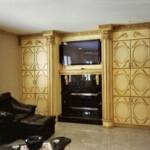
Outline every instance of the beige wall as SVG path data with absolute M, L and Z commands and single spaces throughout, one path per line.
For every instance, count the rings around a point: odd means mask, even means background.
M 18 47 L 18 40 L 17 36 L 6 33 L 2 31 L 0 31 L 0 93 L 2 92 L 9 91 L 11 92 L 13 96 L 19 99 L 19 66 Z

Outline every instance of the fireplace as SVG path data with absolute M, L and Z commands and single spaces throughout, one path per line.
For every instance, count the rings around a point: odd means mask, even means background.
M 59 117 L 59 121 L 76 122 L 82 123 L 101 124 L 102 114 L 102 86 L 101 75 L 94 75 L 88 74 L 85 74 L 81 75 L 62 75 L 61 78 L 61 85 L 62 93 L 61 91 L 62 101 L 62 113 Z

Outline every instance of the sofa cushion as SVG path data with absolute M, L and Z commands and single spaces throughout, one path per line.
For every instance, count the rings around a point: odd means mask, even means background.
M 55 116 L 43 116 L 35 114 L 35 115 L 30 116 L 21 120 L 20 121 L 18 125 L 19 133 L 21 133 L 21 136 L 25 138 L 33 135 L 39 135 L 43 137 L 45 139 L 46 139 L 52 135 L 54 133 L 55 129 Z
M 14 115 L 12 113 L 4 111 L 0 111 L 0 123 L 2 123 L 6 122 L 4 123 L 9 122 L 13 122 L 14 118 Z
M 53 123 L 51 122 L 55 122 L 55 117 L 53 116 L 43 116 L 36 114 L 37 115 L 33 115 L 23 119 L 20 121 L 21 123 L 31 125 L 37 126 L 41 126 L 46 125 L 50 122 Z

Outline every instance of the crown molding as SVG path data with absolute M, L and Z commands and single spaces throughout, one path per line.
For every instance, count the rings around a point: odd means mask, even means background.
M 139 29 L 147 29 L 145 28 L 150 29 L 150 22 L 145 22 L 147 23 L 143 23 L 129 24 L 119 24 L 113 25 L 113 30 L 115 31 L 117 31 L 120 30 L 118 31 L 123 30 L 132 30 L 136 29 L 134 30 Z

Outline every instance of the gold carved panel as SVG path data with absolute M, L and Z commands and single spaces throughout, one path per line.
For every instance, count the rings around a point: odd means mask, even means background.
M 47 71 L 35 71 L 35 82 L 36 86 L 35 91 L 37 93 L 48 93 L 48 75 Z
M 131 69 L 131 96 L 150 96 L 150 69 Z
M 150 67 L 150 46 L 149 39 L 141 39 L 139 40 L 132 40 L 131 43 L 131 54 L 132 66 L 130 67 L 135 68 L 146 67 Z
M 22 69 L 25 70 L 33 70 L 34 68 L 34 48 L 32 47 L 25 47 L 27 48 L 22 48 L 22 54 L 21 52 L 22 60 Z
M 46 47 L 36 47 L 35 50 L 35 66 L 36 70 L 43 70 L 48 69 L 48 51 Z
M 38 46 L 45 46 L 47 43 L 46 38 L 31 38 L 27 39 L 21 40 L 21 43 L 22 47 L 30 47 L 33 46 L 31 47 Z
M 22 71 L 22 81 L 23 93 L 35 93 L 35 84 L 34 75 L 34 71 Z
M 129 31 L 125 30 L 127 31 L 115 32 L 113 34 L 113 40 L 126 40 L 135 39 L 139 39 L 150 38 L 150 30 L 146 29 L 147 30 L 127 30 Z
M 130 41 L 115 41 L 117 42 L 113 42 L 113 68 L 129 68 L 130 66 Z
M 150 98 L 146 98 L 134 97 L 132 100 L 132 124 L 139 125 L 150 125 L 149 122 L 150 124 Z
M 37 103 L 36 99 L 35 94 L 31 94 L 25 93 L 27 94 L 22 94 L 22 99 L 25 104 L 36 105 L 37 105 Z
M 130 96 L 130 69 L 114 69 L 113 72 L 113 95 L 116 96 Z
M 37 105 L 36 112 L 34 113 L 44 115 L 48 115 L 48 95 L 46 94 L 36 94 Z
M 130 98 L 128 97 L 115 97 L 113 98 L 114 112 L 114 122 L 116 123 L 131 124 L 131 105 Z

